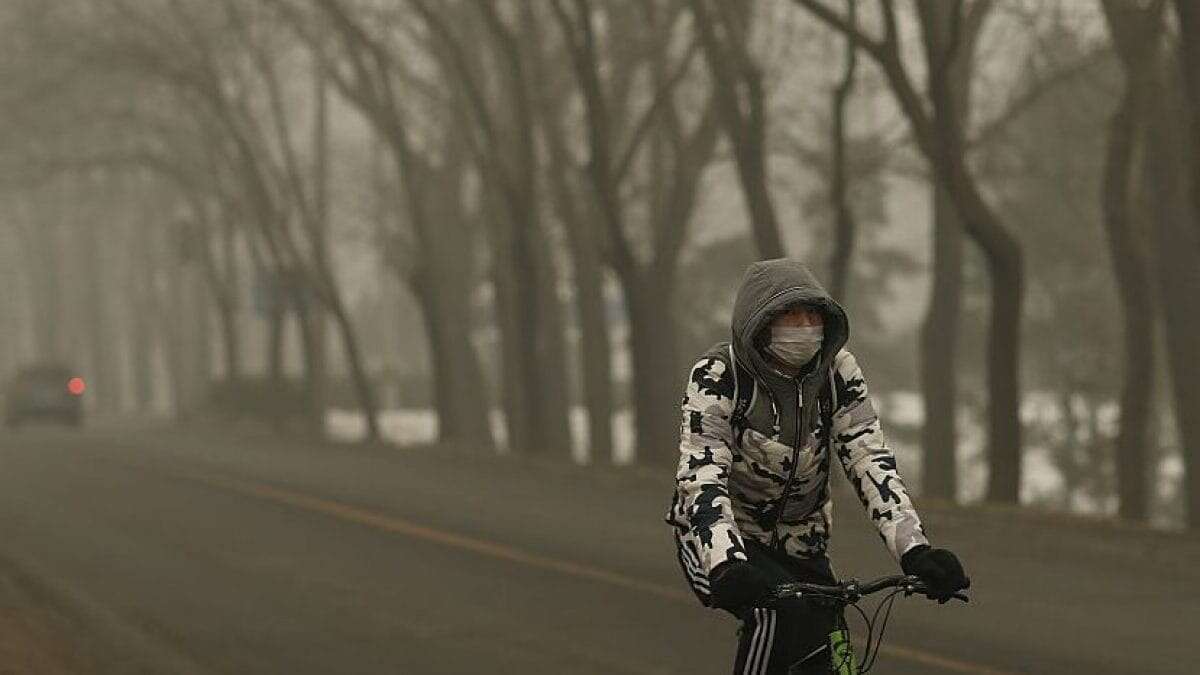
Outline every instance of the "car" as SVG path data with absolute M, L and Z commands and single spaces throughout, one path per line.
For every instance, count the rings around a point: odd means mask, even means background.
M 81 426 L 83 419 L 83 398 L 86 388 L 83 378 L 70 368 L 61 364 L 45 363 L 25 367 L 19 370 L 7 387 L 5 399 L 5 424 L 13 429 L 32 421 L 50 421 L 74 427 Z

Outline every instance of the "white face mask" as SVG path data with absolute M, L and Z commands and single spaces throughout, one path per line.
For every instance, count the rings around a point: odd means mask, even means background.
M 771 338 L 767 348 L 769 352 L 787 366 L 798 368 L 803 366 L 811 360 L 820 350 L 823 340 L 823 326 L 797 326 L 771 327 Z

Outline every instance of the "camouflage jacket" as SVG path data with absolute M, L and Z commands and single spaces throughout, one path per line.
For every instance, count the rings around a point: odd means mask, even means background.
M 848 328 L 844 315 L 803 267 L 793 261 L 758 262 L 759 288 L 745 291 L 755 280 L 744 281 L 734 313 L 734 344 L 723 343 L 708 351 L 691 369 L 683 399 L 679 462 L 674 496 L 666 520 L 675 527 L 682 562 L 702 598 L 705 584 L 694 583 L 726 560 L 746 560 L 742 538 L 749 537 L 800 558 L 824 555 L 831 529 L 830 466 L 834 454 L 893 557 L 897 559 L 911 547 L 928 542 L 897 469 L 895 457 L 888 447 L 859 366 L 844 344 Z M 783 378 L 767 370 L 751 336 L 770 320 L 772 303 L 776 311 L 796 301 L 814 304 L 826 311 L 826 342 L 811 371 L 803 377 Z

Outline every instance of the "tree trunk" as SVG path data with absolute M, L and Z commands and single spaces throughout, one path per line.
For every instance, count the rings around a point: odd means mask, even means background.
M 987 349 L 988 415 L 987 454 L 989 461 L 987 501 L 1018 504 L 1022 461 L 1019 409 L 1020 340 L 1025 278 L 1023 256 L 1019 242 L 1007 229 L 984 199 L 966 161 L 963 131 L 964 116 L 957 100 L 952 75 L 931 57 L 931 64 L 940 74 L 930 80 L 930 96 L 934 112 L 932 137 L 925 139 L 923 149 L 933 164 L 940 183 L 952 200 L 965 230 L 983 250 L 991 282 L 989 328 Z M 932 45 L 926 48 L 931 52 L 938 48 Z
M 558 386 L 555 380 L 565 380 L 565 373 L 546 366 L 546 359 L 557 360 L 557 355 L 541 351 L 553 347 L 547 339 L 551 330 L 562 331 L 561 317 L 546 317 L 546 310 L 550 308 L 545 294 L 555 283 L 549 267 L 540 256 L 540 229 L 534 219 L 533 205 L 509 204 L 511 218 L 508 225 L 509 256 L 497 259 L 498 264 L 507 266 L 512 281 L 506 309 L 510 314 L 508 328 L 513 334 L 507 350 L 515 359 L 517 383 L 521 390 L 516 406 L 511 449 L 515 452 L 529 454 L 553 454 L 570 448 L 561 441 L 570 439 L 567 419 L 554 415 L 553 409 L 560 406 L 543 407 L 546 395 L 565 391 L 565 386 Z
M 472 294 L 476 278 L 473 259 L 472 236 L 461 204 L 462 182 L 466 167 L 459 141 L 446 145 L 444 166 L 437 170 L 413 154 L 402 129 L 379 126 L 381 135 L 389 144 L 414 233 L 422 248 L 419 268 L 410 274 L 398 268 L 396 273 L 406 280 L 422 307 L 431 358 L 434 403 L 438 417 L 438 438 L 486 451 L 495 450 L 490 424 L 490 400 L 478 354 L 471 340 L 476 323 L 473 319 Z M 505 361 L 501 367 L 507 380 L 509 366 Z M 498 300 L 502 291 L 497 284 Z
M 831 279 L 830 286 L 833 297 L 840 302 L 847 302 L 856 230 L 856 223 L 849 201 L 849 177 L 847 151 L 847 106 L 854 83 L 854 60 L 856 51 L 852 44 L 848 47 L 846 57 L 849 63 L 845 77 L 831 95 L 832 141 L 830 191 L 830 201 L 834 214 L 834 245 L 830 260 Z
M 1171 391 L 1185 469 L 1186 519 L 1189 528 L 1200 529 L 1200 467 L 1196 464 L 1200 449 L 1200 339 L 1200 313 L 1197 309 L 1200 292 L 1200 240 L 1200 230 L 1193 226 L 1196 215 L 1187 190 L 1187 159 L 1181 149 L 1188 133 L 1178 90 L 1176 63 L 1170 62 L 1161 69 L 1151 98 L 1155 105 L 1147 106 L 1147 137 L 1145 159 L 1145 188 L 1151 211 L 1158 293 L 1164 322 L 1166 351 L 1171 375 Z
M 497 392 L 501 399 L 505 423 L 506 446 L 510 453 L 519 453 L 532 444 L 532 432 L 527 411 L 531 403 L 526 397 L 528 391 L 522 381 L 521 367 L 523 334 L 518 325 L 520 320 L 515 306 L 519 304 L 511 268 L 501 258 L 493 261 L 492 279 L 495 290 L 497 323 L 499 335 L 499 366 L 497 373 L 499 380 Z
M 268 378 L 277 386 L 282 385 L 285 375 L 284 370 L 286 323 L 287 312 L 282 307 L 277 307 L 270 312 L 267 318 L 267 326 L 268 334 L 265 346 L 267 351 L 266 358 Z
M 444 322 L 452 328 L 441 350 L 449 361 L 454 384 L 452 418 L 443 422 L 449 429 L 449 438 L 466 445 L 476 451 L 492 454 L 496 447 L 491 428 L 491 399 L 476 348 L 469 333 L 462 331 L 462 327 L 474 325 L 472 318 L 474 313 L 468 301 L 461 304 L 445 303 L 451 317 Z M 462 294 L 469 299 L 470 292 Z M 463 318 L 453 318 L 461 313 Z
M 438 440 L 453 443 L 480 451 L 492 451 L 495 447 L 489 424 L 489 399 L 475 348 L 470 339 L 473 324 L 469 293 L 457 286 L 466 280 L 461 272 L 448 269 L 434 270 L 435 265 L 445 268 L 444 263 L 434 261 L 431 255 L 424 270 L 410 284 L 425 316 L 424 326 L 431 357 L 431 374 L 434 404 L 438 417 Z M 431 279 L 427 276 L 440 273 L 441 281 Z
M 1140 521 L 1146 519 L 1148 510 L 1148 474 L 1151 408 L 1154 386 L 1154 369 L 1156 346 L 1154 327 L 1157 323 L 1157 313 L 1152 293 L 1145 247 L 1134 221 L 1132 204 L 1134 154 L 1141 114 L 1133 84 L 1127 82 L 1123 99 L 1110 122 L 1102 195 L 1104 218 L 1112 267 L 1122 308 L 1124 356 L 1124 367 L 1120 401 L 1120 419 L 1115 448 L 1119 514 L 1122 518 Z
M 328 406 L 329 380 L 329 321 L 324 307 L 316 306 L 309 319 L 312 344 L 310 350 L 310 407 L 315 415 L 314 423 L 319 433 L 324 433 L 324 424 L 325 412 Z
M 365 367 L 356 333 L 344 305 L 338 297 L 329 304 L 329 311 L 341 341 L 352 383 L 355 389 L 361 413 L 364 417 L 366 428 L 366 441 L 375 441 L 381 439 L 378 417 L 378 408 L 375 391 Z
M 312 254 L 312 264 L 332 299 L 335 311 L 345 315 L 330 257 L 330 187 L 331 181 L 329 103 L 325 69 L 320 66 L 318 57 L 314 56 L 312 68 L 313 82 L 312 168 L 311 179 L 312 204 L 311 208 L 312 232 L 309 237 Z M 319 435 L 324 435 L 328 388 L 328 322 L 324 303 L 314 301 L 306 316 L 301 316 L 305 339 L 305 353 L 308 373 L 307 402 L 311 413 L 310 426 Z M 360 405 L 367 422 L 368 436 L 372 441 L 379 437 L 376 429 L 377 407 L 374 401 L 374 392 L 370 384 L 366 384 L 368 398 L 363 398 L 363 391 L 357 378 L 361 373 L 351 368 L 351 374 L 359 388 Z M 347 318 L 346 331 L 342 335 L 347 354 L 352 348 L 345 341 L 358 338 Z M 298 303 L 298 308 L 303 312 L 304 307 Z
M 596 240 L 596 233 L 600 227 L 595 208 L 587 199 L 577 199 L 571 180 L 575 170 L 564 145 L 564 132 L 556 98 L 541 96 L 542 129 L 550 160 L 547 170 L 547 181 L 556 214 L 564 230 L 573 268 L 574 293 L 580 340 L 578 351 L 584 407 L 587 411 L 589 459 L 593 462 L 606 465 L 613 461 L 613 393 L 610 338 L 603 292 L 604 275 Z
M 581 373 L 583 402 L 587 411 L 589 456 L 592 462 L 606 464 L 613 462 L 613 393 L 610 337 L 603 291 L 604 274 L 593 238 L 593 230 L 600 226 L 581 213 L 587 208 L 577 206 L 561 171 L 553 171 L 550 180 L 554 185 L 556 208 L 563 223 L 574 271 L 573 282 L 580 341 L 578 354 Z
M 1080 431 L 1081 424 L 1073 404 L 1075 388 L 1070 381 L 1070 376 L 1059 372 L 1062 381 L 1057 393 L 1058 410 L 1060 418 L 1059 425 L 1063 430 L 1063 436 L 1057 447 L 1058 459 L 1058 466 L 1063 482 L 1061 498 L 1061 509 L 1069 511 L 1073 508 L 1074 498 L 1079 491 L 1082 484 L 1082 471 L 1076 456 L 1081 453 L 1084 439 Z
M 138 306 L 132 319 L 131 333 L 129 345 L 133 387 L 133 402 L 134 410 L 141 413 L 151 412 L 154 404 L 155 380 L 153 352 L 155 345 L 152 315 L 156 312 L 151 301 L 145 297 L 150 293 L 142 292 L 135 296 Z
M 324 422 L 328 376 L 325 336 L 320 324 L 324 322 L 324 314 L 320 306 L 310 306 L 295 293 L 293 299 L 294 314 L 299 335 L 304 373 L 304 400 L 308 415 L 304 425 L 310 434 L 323 435 L 325 427 Z
M 537 354 L 539 363 L 536 404 L 541 415 L 541 443 L 547 453 L 557 456 L 573 456 L 573 443 L 569 419 L 572 400 L 569 384 L 564 313 L 558 290 L 559 276 L 552 260 L 552 252 L 544 237 L 535 241 L 537 259 L 542 271 L 536 299 L 540 306 L 538 314 L 540 318 Z
M 576 300 L 581 338 L 580 351 L 583 397 L 588 413 L 588 444 L 591 461 L 600 464 L 611 464 L 613 460 L 614 439 L 613 434 L 613 392 L 610 337 L 603 291 L 603 271 L 593 249 L 585 246 L 574 250 Z
M 1014 504 L 1019 503 L 1022 468 L 1022 427 L 1020 419 L 1020 389 L 1019 385 L 1021 324 L 1024 289 L 1023 257 L 1017 243 L 1010 241 L 1002 245 L 989 261 L 990 275 L 992 282 L 990 322 L 987 351 L 989 400 L 988 433 L 989 480 L 987 494 L 988 501 Z
M 1022 431 L 1019 415 L 1020 331 L 1024 293 L 1024 264 L 1019 242 L 1003 226 L 984 200 L 968 168 L 961 148 L 952 129 L 940 129 L 935 164 L 940 180 L 953 200 L 965 229 L 983 249 L 991 282 L 989 327 L 987 345 L 988 412 L 987 455 L 989 462 L 987 501 L 1018 504 L 1022 461 L 1021 443 Z
M 1187 97 L 1186 114 L 1190 129 L 1191 151 L 1187 167 L 1190 173 L 1190 190 L 1193 209 L 1200 214 L 1200 5 L 1193 0 L 1175 0 L 1174 4 L 1179 26 L 1179 46 L 1178 57 L 1184 80 L 1184 90 Z M 1200 241 L 1200 218 L 1192 223 L 1197 234 L 1196 239 Z
M 79 234 L 72 243 L 77 250 L 77 256 L 84 286 L 81 297 L 85 304 L 86 322 L 86 339 L 89 367 L 89 395 L 97 412 L 109 412 L 119 408 L 120 382 L 112 341 L 109 310 L 106 306 L 109 294 L 106 290 L 109 269 L 104 241 L 96 232 L 97 222 L 85 221 L 75 224 Z
M 433 173 L 439 195 L 445 195 L 445 199 L 429 199 L 426 212 L 432 218 L 433 234 L 425 239 L 425 262 L 433 286 L 427 290 L 433 312 L 429 317 L 437 324 L 438 344 L 430 344 L 434 354 L 435 377 L 446 379 L 445 408 L 439 410 L 439 434 L 441 438 L 484 452 L 495 451 L 490 424 L 490 400 L 477 353 L 472 340 L 477 324 L 473 303 L 476 274 L 473 264 L 464 264 L 464 260 L 473 258 L 472 234 L 469 229 L 469 220 L 463 205 L 463 182 L 467 169 L 465 150 L 459 143 L 446 146 L 444 165 Z
M 431 394 L 434 410 L 438 418 L 438 442 L 449 441 L 454 410 L 451 378 L 449 374 L 451 367 L 447 360 L 447 350 L 437 346 L 444 343 L 443 322 L 439 313 L 436 286 L 428 277 L 428 267 L 408 278 L 408 284 L 422 312 L 424 318 L 423 325 L 430 356 L 430 376 Z
M 962 285 L 963 235 L 954 205 L 943 188 L 936 184 L 930 187 L 933 207 L 933 255 L 930 303 L 920 334 L 920 367 L 922 391 L 924 402 L 922 484 L 923 493 L 928 496 L 953 501 L 957 498 L 956 434 L 958 414 L 957 360 Z
M 201 404 L 207 379 L 206 369 L 208 344 L 207 325 L 207 306 L 196 270 L 192 266 L 173 259 L 170 274 L 170 305 L 166 309 L 164 319 L 168 320 L 167 332 L 171 342 L 168 353 L 176 419 L 183 421 L 190 419 Z
M 751 229 L 761 258 L 777 258 L 785 255 L 768 179 L 768 158 L 765 148 L 767 117 L 761 70 L 753 60 L 747 45 L 751 5 L 740 6 L 734 11 L 747 13 L 744 24 L 728 20 L 727 9 L 712 5 L 706 0 L 693 0 L 692 5 L 696 28 L 711 75 L 719 119 L 733 152 L 737 173 L 750 219 Z
M 221 237 L 223 272 L 225 293 L 218 299 L 218 309 L 222 332 L 224 368 L 226 380 L 232 382 L 242 378 L 242 342 L 240 328 L 241 324 L 238 312 L 238 302 L 241 292 L 236 251 L 236 230 L 233 222 L 226 220 L 222 229 Z
M 170 274 L 169 303 L 162 318 L 167 322 L 166 333 L 168 337 L 167 358 L 174 415 L 177 421 L 185 420 L 189 413 L 187 360 L 185 352 L 186 330 L 181 323 L 184 319 L 182 312 L 184 295 L 181 269 L 175 269 Z
M 531 228 L 510 222 L 507 231 L 510 257 L 496 259 L 497 264 L 506 268 L 502 273 L 503 297 L 497 308 L 504 314 L 502 349 L 506 366 L 511 363 L 514 381 L 505 394 L 510 403 L 506 411 L 509 429 L 509 449 L 515 453 L 535 455 L 567 454 L 570 447 L 569 423 L 565 413 L 566 374 L 563 369 L 565 358 L 561 341 L 563 328 L 560 310 L 550 304 L 558 302 L 554 276 L 541 248 L 541 242 Z M 556 395 L 559 401 L 548 400 Z
M 462 67 L 472 59 L 462 45 L 450 39 L 446 45 L 457 53 L 459 74 L 471 85 L 467 98 L 485 138 L 485 147 L 476 146 L 486 178 L 495 183 L 495 194 L 508 216 L 508 256 L 504 261 L 512 268 L 514 297 L 511 305 L 519 338 L 516 369 L 526 405 L 523 411 L 530 444 L 512 446 L 515 451 L 531 454 L 570 454 L 571 445 L 567 393 L 562 312 L 557 293 L 557 278 L 541 220 L 538 131 L 528 59 L 519 37 L 491 3 L 477 3 L 493 51 L 476 55 L 483 59 L 495 59 L 504 94 L 496 111 L 479 95 L 473 73 Z M 425 13 L 433 21 L 432 13 Z
M 830 257 L 831 291 L 834 298 L 844 303 L 848 300 L 848 292 L 852 274 L 852 260 L 855 244 L 857 224 L 849 200 L 850 180 L 847 155 L 848 129 L 847 109 L 856 81 L 858 57 L 858 49 L 851 38 L 844 36 L 844 62 L 842 78 L 831 93 L 831 133 L 832 143 L 830 181 L 830 200 L 834 214 L 834 247 Z M 852 0 L 847 0 L 847 20 L 852 26 L 857 24 L 857 4 Z
M 742 186 L 751 221 L 751 225 L 760 256 L 765 259 L 782 257 L 786 254 L 779 230 L 778 221 L 767 181 L 767 159 L 762 140 L 765 129 L 757 128 L 752 132 L 756 138 L 745 147 L 735 149 L 739 180 Z
M 14 321 L 11 328 L 0 330 L 0 381 L 7 382 L 13 374 L 15 368 L 20 362 L 21 344 L 24 338 L 23 331 L 25 327 L 16 328 L 14 320 L 23 314 L 19 298 L 21 284 L 18 278 L 19 270 L 15 258 L 19 255 L 17 247 L 11 247 L 7 240 L 11 233 L 3 232 L 0 236 L 0 290 L 0 316 L 5 317 L 10 321 Z
M 211 298 L 198 263 L 193 263 L 185 267 L 186 290 L 188 299 L 185 307 L 189 308 L 192 314 L 188 323 L 191 340 L 189 348 L 190 380 L 192 408 L 197 411 L 206 405 L 213 377 L 213 367 L 211 305 Z
M 921 335 L 921 378 L 925 401 L 923 482 L 926 494 L 953 501 L 957 498 L 958 351 L 963 273 L 964 223 L 958 203 L 935 164 L 939 159 L 926 153 L 934 174 L 931 189 L 934 219 L 933 228 L 933 265 L 930 303 Z M 946 49 L 954 41 L 958 45 L 941 66 L 945 70 L 929 92 L 935 103 L 935 118 L 946 141 L 960 156 L 964 155 L 963 130 L 968 127 L 972 112 L 971 83 L 974 74 L 976 49 L 984 17 L 980 15 L 966 25 L 954 19 L 954 8 L 949 4 L 926 5 L 923 21 L 927 49 Z
M 638 461 L 647 464 L 666 464 L 678 459 L 679 402 L 682 381 L 680 374 L 676 324 L 673 310 L 673 282 L 660 276 L 647 272 L 634 278 L 626 279 L 623 285 L 629 319 L 629 334 L 632 378 L 631 389 L 636 434 L 635 455 Z
M 127 294 L 131 299 L 132 309 L 130 317 L 132 324 L 129 344 L 130 354 L 129 362 L 132 370 L 134 409 L 139 412 L 149 412 L 153 406 L 155 381 L 153 352 L 155 344 L 153 318 L 159 311 L 154 283 L 154 262 L 146 231 L 146 222 L 134 222 L 128 234 L 132 240 L 127 243 L 132 256 L 126 282 Z
M 240 343 L 238 333 L 238 323 L 236 310 L 228 299 L 218 298 L 215 303 L 222 345 L 222 356 L 224 379 L 228 382 L 233 382 L 241 378 L 241 372 Z

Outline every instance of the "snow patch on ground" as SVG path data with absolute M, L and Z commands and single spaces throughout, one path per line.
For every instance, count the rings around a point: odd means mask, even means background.
M 982 500 L 986 488 L 987 468 L 984 458 L 985 430 L 965 413 L 960 415 L 959 443 L 956 452 L 959 465 L 959 500 L 968 503 Z M 380 425 L 384 439 L 401 446 L 429 444 L 437 439 L 438 421 L 433 409 L 388 409 L 380 413 Z M 1023 465 L 1021 499 L 1023 503 L 1040 502 L 1061 492 L 1065 481 L 1047 447 L 1031 443 L 1026 448 Z M 889 427 L 919 428 L 924 418 L 921 398 L 916 392 L 893 392 L 876 398 L 875 402 L 886 432 Z M 1028 427 L 1043 427 L 1055 424 L 1060 418 L 1060 408 L 1052 395 L 1033 392 L 1022 399 L 1021 418 Z M 330 409 L 326 417 L 326 427 L 331 439 L 347 442 L 359 441 L 365 434 L 365 421 L 357 411 Z M 631 411 L 621 410 L 613 417 L 614 463 L 627 464 L 634 460 L 634 431 Z M 889 439 L 907 482 L 914 486 L 920 486 L 921 452 L 917 443 L 901 441 L 893 434 Z M 573 438 L 573 459 L 580 464 L 590 463 L 587 441 L 588 417 L 585 408 L 575 406 L 570 413 L 570 427 Z M 1183 476 L 1183 461 L 1176 452 L 1165 457 L 1156 468 L 1157 484 L 1167 494 L 1178 494 Z M 1073 511 L 1092 514 L 1111 515 L 1115 508 L 1114 500 L 1099 501 L 1082 499 L 1071 505 Z M 490 414 L 490 424 L 501 453 L 508 453 L 503 411 L 494 408 Z M 1107 435 L 1115 432 L 1119 411 L 1115 404 L 1102 410 L 1100 416 L 1101 431 Z M 1158 517 L 1155 524 L 1171 526 L 1170 518 Z

